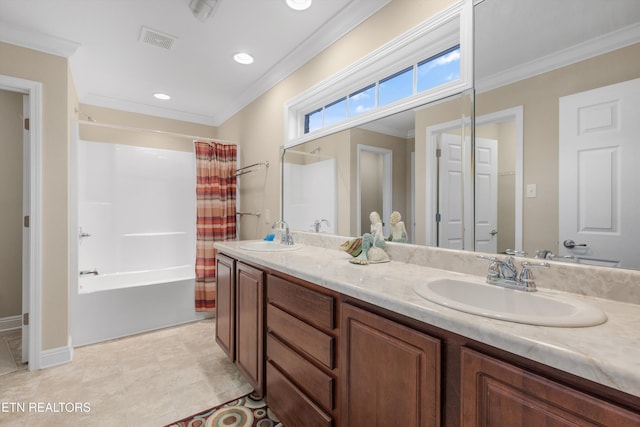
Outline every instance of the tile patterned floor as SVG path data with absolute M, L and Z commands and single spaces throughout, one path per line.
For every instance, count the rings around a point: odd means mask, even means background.
M 156 427 L 165 425 L 250 392 L 250 387 L 214 341 L 214 320 L 206 320 L 74 349 L 73 363 L 33 372 L 28 371 L 25 365 L 20 365 L 18 372 L 0 376 L 0 426 L 22 427 L 55 426 L 93 426 L 104 427 L 115 426 Z M 20 331 L 0 332 L 0 338 L 7 339 L 18 362 L 20 353 Z M 74 405 L 79 405 L 78 410 L 67 412 Z M 19 408 L 22 403 L 24 411 Z

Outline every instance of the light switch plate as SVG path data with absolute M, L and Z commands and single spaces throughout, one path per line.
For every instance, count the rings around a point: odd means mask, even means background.
M 536 198 L 537 196 L 537 188 L 536 184 L 528 184 L 526 188 L 527 198 Z

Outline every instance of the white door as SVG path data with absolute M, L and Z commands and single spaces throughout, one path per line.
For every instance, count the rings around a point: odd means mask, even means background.
M 30 243 L 31 239 L 30 234 L 30 228 L 25 219 L 23 226 L 22 241 L 22 318 L 23 323 L 22 328 L 22 362 L 27 364 L 29 357 L 29 327 L 24 318 L 28 317 L 30 301 Z M 31 186 L 30 177 L 30 158 L 31 156 L 29 131 L 23 120 L 23 194 L 22 198 L 23 202 L 23 218 L 30 218 L 30 190 Z M 28 95 L 23 95 L 23 116 L 25 121 L 29 119 L 30 105 Z
M 640 269 L 640 251 L 637 246 L 640 241 L 640 222 L 637 215 L 640 210 L 640 140 L 640 121 L 637 116 L 640 109 L 640 79 L 628 81 L 560 98 L 559 157 L 559 254 L 576 256 L 579 262 L 592 264 Z M 564 241 L 573 241 L 574 247 L 566 247 Z
M 498 184 L 498 141 L 490 139 L 476 138 L 475 157 L 475 250 L 480 252 L 493 253 L 497 253 L 497 248 Z
M 464 249 L 464 206 L 463 154 L 462 140 L 460 136 L 448 134 L 441 134 L 440 139 L 438 193 L 438 246 L 453 249 Z

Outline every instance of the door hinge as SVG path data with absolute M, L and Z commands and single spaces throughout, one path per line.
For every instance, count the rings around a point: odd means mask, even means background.
M 30 226 L 30 216 L 28 215 L 26 216 L 24 216 L 23 222 L 24 228 L 29 228 Z
M 436 157 L 439 158 L 441 157 L 442 150 L 439 148 L 437 148 L 436 151 Z
M 29 314 L 28 312 L 23 314 L 23 325 L 25 326 L 29 325 Z
M 25 118 L 24 121 L 24 130 L 25 130 L 29 131 L 30 129 L 30 120 L 29 118 Z
M 437 223 L 441 222 L 441 215 L 440 213 L 436 213 L 436 217 L 435 219 Z

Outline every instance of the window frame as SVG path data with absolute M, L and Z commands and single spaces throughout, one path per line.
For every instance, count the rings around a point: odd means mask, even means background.
M 284 147 L 288 148 L 326 135 L 357 126 L 364 123 L 451 96 L 472 88 L 473 78 L 473 68 L 472 64 L 473 50 L 472 36 L 473 32 L 472 12 L 473 0 L 461 0 L 427 20 L 348 67 L 300 94 L 285 104 L 285 124 Z M 390 75 L 433 57 L 458 45 L 460 46 L 460 78 L 435 87 L 391 103 L 371 110 L 355 116 L 347 116 L 345 120 L 330 126 L 305 134 L 304 129 L 305 115 L 346 96 L 357 92 Z

